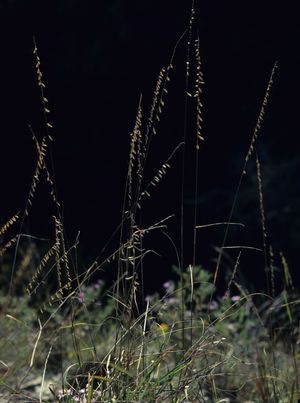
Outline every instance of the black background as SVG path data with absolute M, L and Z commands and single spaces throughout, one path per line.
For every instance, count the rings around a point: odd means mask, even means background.
M 70 244 L 80 229 L 81 251 L 83 266 L 87 265 L 99 252 L 120 220 L 128 160 L 129 142 L 140 94 L 143 93 L 143 112 L 147 115 L 159 69 L 168 62 L 175 43 L 188 25 L 190 14 L 190 1 L 69 1 L 0 0 L 0 29 L 1 203 L 1 220 L 5 219 L 24 206 L 32 176 L 36 157 L 28 125 L 41 137 L 44 131 L 40 97 L 36 81 L 32 39 L 34 34 L 38 45 L 54 129 L 52 150 L 58 194 L 63 206 L 65 227 Z M 198 216 L 198 224 L 226 221 L 273 64 L 277 60 L 279 65 L 258 146 L 264 181 L 265 206 L 269 239 L 277 254 L 282 249 L 290 263 L 292 272 L 297 276 L 298 245 L 300 228 L 299 209 L 299 159 L 298 144 L 299 128 L 300 58 L 299 54 L 300 26 L 297 20 L 298 13 L 295 5 L 266 7 L 257 2 L 211 2 L 197 1 L 194 32 L 199 31 L 203 74 L 205 79 L 203 98 L 204 134 L 205 140 L 200 150 Z M 184 80 L 186 45 L 186 36 L 179 45 L 162 121 L 149 158 L 146 179 L 150 177 L 182 139 L 184 122 Z M 169 225 L 169 233 L 179 247 L 178 225 L 180 204 L 181 156 L 179 152 L 174 161 L 173 168 L 145 207 L 142 224 L 149 225 L 171 214 L 175 214 Z M 251 160 L 233 218 L 246 224 L 246 230 L 234 230 L 228 242 L 261 247 L 260 221 L 254 164 Z M 164 235 L 157 233 L 149 237 L 149 246 L 161 255 L 147 259 L 147 284 L 153 289 L 170 276 L 170 266 L 177 263 L 174 249 Z M 30 220 L 25 223 L 26 231 L 38 236 L 53 237 L 50 209 L 46 189 L 41 185 Z M 216 253 L 212 246 L 220 246 L 225 228 L 199 231 L 199 245 L 197 249 L 197 262 L 213 270 Z M 187 174 L 185 190 L 186 226 L 192 225 L 193 199 L 193 133 L 189 132 L 187 149 Z M 250 279 L 259 285 L 263 263 L 262 255 L 248 251 L 243 254 L 242 268 Z M 191 230 L 186 229 L 185 264 L 191 263 Z M 188 117 L 192 119 L 191 104 Z M 231 253 L 233 261 L 238 252 Z

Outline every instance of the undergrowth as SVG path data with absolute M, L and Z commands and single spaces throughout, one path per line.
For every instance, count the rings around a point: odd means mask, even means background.
M 66 241 L 61 209 L 52 172 L 51 143 L 55 136 L 37 46 L 34 40 L 34 56 L 44 118 L 44 135 L 38 136 L 31 127 L 32 139 L 38 155 L 25 207 L 0 227 L 1 288 L 0 396 L 0 401 L 47 402 L 248 402 L 297 402 L 299 398 L 299 315 L 297 311 L 299 296 L 294 287 L 286 258 L 281 252 L 278 259 L 269 242 L 263 194 L 263 174 L 256 145 L 267 108 L 277 64 L 273 67 L 237 186 L 228 220 L 201 225 L 197 222 L 198 168 L 204 137 L 202 129 L 202 87 L 204 83 L 200 54 L 200 42 L 196 32 L 195 11 L 192 5 L 190 20 L 186 30 L 176 45 L 169 62 L 159 73 L 148 115 L 141 96 L 130 140 L 128 169 L 120 224 L 114 233 L 116 250 L 107 257 L 104 250 L 87 269 L 81 270 L 77 261 L 78 239 L 70 244 Z M 144 295 L 143 274 L 147 267 L 147 254 L 153 252 L 144 247 L 144 240 L 150 232 L 163 231 L 168 238 L 168 224 L 173 215 L 161 218 L 147 228 L 140 226 L 144 200 L 157 191 L 165 175 L 172 175 L 173 156 L 182 152 L 180 248 L 176 248 L 178 260 L 173 279 L 165 283 L 163 294 Z M 239 272 L 244 249 L 254 249 L 246 245 L 228 246 L 227 240 L 231 227 L 243 224 L 233 222 L 234 211 L 249 161 L 254 159 L 257 171 L 257 187 L 261 221 L 261 253 L 265 256 L 261 274 L 266 276 L 266 292 L 249 292 Z M 176 49 L 186 41 L 185 104 L 182 140 L 160 166 L 147 184 L 144 179 L 152 139 L 159 134 L 159 122 L 163 115 L 173 71 Z M 40 248 L 34 238 L 23 233 L 24 224 L 34 212 L 35 195 L 42 180 L 46 181 L 53 206 L 53 239 L 46 248 Z M 184 256 L 185 218 L 184 196 L 186 144 L 189 135 L 194 144 L 195 160 L 194 185 L 195 202 L 193 234 L 193 253 L 191 257 Z M 196 262 L 197 232 L 207 226 L 224 226 L 224 234 L 214 272 L 208 272 Z M 221 293 L 217 288 L 223 261 L 230 249 L 236 252 L 235 261 L 226 271 L 227 281 Z M 114 282 L 109 284 L 102 281 L 101 272 L 108 265 L 116 271 Z M 188 119 L 193 119 L 194 134 L 189 132 Z M 184 264 L 190 258 L 191 264 Z

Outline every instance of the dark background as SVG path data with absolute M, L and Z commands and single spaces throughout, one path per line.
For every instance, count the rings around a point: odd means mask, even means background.
M 188 25 L 190 14 L 190 1 L 127 1 L 123 0 L 97 1 L 62 0 L 56 1 L 0 0 L 0 43 L 1 217 L 3 221 L 24 206 L 32 176 L 36 157 L 28 125 L 41 137 L 44 131 L 40 97 L 36 81 L 32 39 L 34 34 L 38 45 L 54 129 L 52 151 L 59 198 L 62 202 L 66 232 L 71 244 L 80 229 L 82 266 L 88 265 L 99 252 L 120 220 L 127 168 L 130 134 L 133 126 L 140 93 L 143 93 L 143 113 L 147 117 L 159 69 L 168 62 L 175 43 Z M 258 145 L 258 151 L 262 166 L 266 215 L 269 241 L 274 246 L 277 265 L 279 250 L 283 251 L 297 280 L 298 250 L 300 225 L 299 212 L 300 198 L 298 137 L 299 133 L 300 54 L 299 50 L 300 28 L 296 6 L 263 6 L 257 2 L 212 2 L 196 1 L 195 31 L 199 32 L 203 73 L 205 80 L 203 97 L 204 138 L 200 152 L 198 214 L 198 224 L 226 221 L 273 64 L 277 59 L 279 66 Z M 184 74 L 186 51 L 186 36 L 179 45 L 162 120 L 149 157 L 146 178 L 150 177 L 182 139 L 184 122 Z M 169 225 L 168 232 L 179 248 L 179 223 L 181 167 L 181 152 L 174 157 L 173 168 L 145 207 L 143 225 L 150 225 L 170 214 L 175 214 Z M 228 243 L 262 247 L 254 161 L 250 161 L 233 219 L 245 223 L 247 229 L 231 231 Z M 149 237 L 149 246 L 161 256 L 147 258 L 146 280 L 148 289 L 157 287 L 170 276 L 171 265 L 176 263 L 176 253 L 167 238 L 159 232 Z M 25 221 L 25 230 L 37 236 L 53 237 L 51 214 L 46 189 L 41 185 L 29 220 Z M 193 133 L 189 132 L 187 142 L 187 174 L 185 190 L 186 222 L 185 264 L 191 263 L 191 229 L 193 208 Z M 199 245 L 197 249 L 197 262 L 210 269 L 214 269 L 216 254 L 213 246 L 220 246 L 224 229 L 211 228 L 199 231 Z M 242 257 L 242 270 L 257 286 L 261 286 L 263 256 L 257 252 L 245 251 Z M 230 254 L 234 262 L 237 251 Z M 190 104 L 188 119 L 192 119 Z

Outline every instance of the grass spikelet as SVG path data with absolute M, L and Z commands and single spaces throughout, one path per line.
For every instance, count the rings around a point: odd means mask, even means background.
M 266 223 L 264 207 L 264 203 L 263 192 L 262 183 L 261 166 L 258 157 L 257 153 L 256 155 L 256 162 L 257 176 L 258 184 L 259 198 L 259 202 L 261 217 L 262 230 L 263 240 L 263 245 L 266 256 L 266 244 L 267 238 Z
M 16 236 L 12 238 L 4 245 L 4 246 L 0 248 L 0 257 L 3 257 L 8 249 L 15 244 L 16 244 L 16 243 L 19 238 L 20 237 Z
M 15 224 L 19 218 L 19 212 L 14 215 L 4 224 L 0 227 L 0 236 L 3 236 L 7 231 L 7 230 Z
M 72 279 L 71 280 L 71 275 L 69 261 L 68 254 L 65 241 L 63 224 L 62 224 L 61 220 L 58 220 L 60 229 L 59 231 L 61 248 L 61 254 L 62 252 L 61 258 L 63 265 L 64 263 L 65 273 L 66 283 L 63 285 L 66 286 L 68 288 L 70 288 Z
M 137 155 L 137 173 L 139 189 L 143 176 L 143 168 L 142 163 L 144 159 L 143 152 L 143 148 L 142 127 L 142 116 L 141 99 L 140 101 L 137 118 L 136 119 L 136 123 L 135 128 L 137 131 L 136 135 L 137 139 L 136 149 Z
M 34 196 L 37 188 L 38 183 L 40 179 L 41 171 L 44 169 L 45 165 L 45 159 L 47 151 L 47 141 L 45 136 L 42 140 L 41 145 L 38 145 L 38 142 L 36 142 L 36 147 L 38 152 L 38 156 L 35 169 L 32 180 L 27 200 L 25 208 L 25 216 L 29 216 L 29 207 L 31 207 L 33 203 Z
M 38 140 L 31 126 L 29 124 L 29 129 L 32 135 L 32 139 L 34 142 L 37 151 L 38 157 L 38 166 L 39 170 L 34 177 L 35 180 L 38 181 L 40 174 L 40 170 L 44 170 L 46 174 L 46 182 L 49 184 L 50 188 L 50 194 L 53 202 L 55 206 L 60 207 L 60 205 L 56 197 L 55 186 L 54 180 L 52 178 L 49 169 L 47 168 L 46 161 L 46 156 L 47 146 L 45 143 L 45 137 L 42 141 L 42 144 L 40 145 Z M 33 193 L 35 192 L 31 192 L 29 197 L 33 198 Z M 41 146 L 43 147 L 44 147 L 44 151 L 42 153 L 42 151 Z M 35 185 L 34 190 L 36 187 Z M 32 205 L 32 200 L 31 203 Z
M 277 60 L 274 64 L 265 94 L 261 107 L 257 121 L 254 130 L 253 134 L 248 151 L 248 152 L 245 159 L 245 165 L 248 162 L 254 150 L 254 147 L 260 131 L 261 129 L 265 114 L 266 107 L 267 107 L 270 96 L 271 91 L 275 74 L 275 73 L 278 66 Z
M 182 141 L 178 146 L 175 147 L 175 148 L 167 159 L 161 166 L 158 170 L 157 172 L 147 185 L 146 185 L 144 190 L 143 191 L 140 196 L 139 201 L 145 196 L 150 197 L 151 195 L 151 188 L 152 188 L 156 187 L 167 173 L 168 170 L 171 169 L 171 161 L 174 156 L 177 152 L 183 145 Z
M 193 26 L 195 17 L 194 0 L 192 1 L 191 10 L 191 11 L 189 23 L 188 32 L 187 53 L 186 66 L 186 78 L 189 78 L 190 74 L 190 51 L 192 39 Z
M 167 69 L 163 66 L 160 71 L 158 77 L 155 87 L 153 98 L 150 110 L 150 112 L 148 120 L 148 132 L 150 132 L 150 129 L 153 125 L 155 121 L 155 115 L 157 108 L 157 107 L 161 101 L 160 98 L 162 93 L 163 83 L 165 82 L 167 74 Z
M 200 42 L 199 35 L 195 41 L 195 54 L 196 68 L 195 91 L 194 98 L 196 98 L 196 139 L 195 162 L 195 177 L 194 200 L 194 217 L 193 240 L 193 266 L 196 267 L 196 255 L 197 233 L 197 217 L 198 195 L 198 187 L 199 165 L 199 157 L 200 141 L 203 141 L 204 139 L 202 132 L 202 124 L 203 120 L 202 115 L 202 104 L 201 100 L 202 92 L 202 85 L 204 84 L 203 75 L 201 67 L 200 48 Z
M 48 307 L 51 307 L 54 303 L 58 303 L 62 306 L 67 300 L 75 295 L 76 291 L 74 291 L 68 292 L 70 291 L 70 287 L 69 283 L 67 283 L 64 285 L 52 294 L 48 300 L 41 305 L 39 309 L 40 312 L 42 313 L 46 311 Z M 51 317 L 51 316 L 50 316 L 47 320 L 48 322 Z M 69 292 L 68 293 L 68 294 L 65 293 Z
M 226 297 L 230 297 L 230 290 L 233 282 L 236 276 L 236 274 L 240 264 L 240 259 L 242 251 L 241 253 L 241 250 L 238 254 L 234 268 L 230 279 L 228 283 L 227 289 L 225 295 Z
M 60 256 L 61 248 L 61 241 L 62 225 L 59 219 L 54 216 L 53 215 L 55 226 L 55 245 L 54 247 L 56 259 L 56 268 L 58 284 L 59 289 L 62 289 L 62 275 L 61 260 Z
M 55 253 L 56 259 L 56 267 L 58 283 L 59 289 L 70 289 L 72 280 L 71 277 L 68 255 L 66 248 L 65 242 L 64 235 L 63 225 L 60 219 L 54 216 L 53 215 L 55 226 L 55 243 L 53 248 Z M 63 281 L 63 275 L 66 279 L 66 282 Z M 62 270 L 64 267 L 64 271 Z
M 278 66 L 277 60 L 273 66 L 269 80 L 267 86 L 256 124 L 254 130 L 246 156 L 244 162 L 244 164 L 239 180 L 235 193 L 234 198 L 231 209 L 229 214 L 228 223 L 232 221 L 233 214 L 235 209 L 240 188 L 242 184 L 243 178 L 246 173 L 246 169 L 249 160 L 252 155 L 263 121 L 267 104 L 268 104 L 276 70 Z M 229 225 L 227 225 L 224 235 L 222 245 L 220 249 L 214 274 L 214 284 L 216 284 L 222 258 L 223 249 L 226 243 L 229 231 Z
M 260 161 L 259 160 L 257 152 L 256 155 L 256 165 L 257 177 L 258 185 L 259 203 L 259 207 L 261 219 L 262 234 L 262 238 L 264 257 L 265 262 L 266 278 L 267 291 L 270 293 L 270 287 L 268 275 L 268 269 L 269 263 L 268 265 L 267 250 L 267 237 L 266 222 L 264 206 L 263 188 L 262 183 L 262 178 Z
M 36 292 L 36 287 L 33 291 L 33 289 L 44 269 L 48 263 L 50 259 L 54 256 L 54 254 L 56 251 L 56 244 L 54 244 L 45 254 L 41 260 L 33 275 L 31 280 L 27 287 L 27 291 L 29 295 L 30 295 L 35 292 Z
M 47 138 L 52 141 L 53 139 L 50 133 L 50 130 L 53 129 L 53 125 L 49 122 L 48 115 L 50 112 L 48 104 L 48 100 L 46 96 L 45 95 L 45 87 L 46 87 L 43 81 L 42 82 L 43 75 L 41 69 L 41 61 L 38 52 L 38 50 L 36 42 L 35 37 L 33 37 L 34 47 L 33 53 L 36 59 L 36 66 L 37 82 L 40 89 L 43 112 L 44 116 L 45 126 Z
M 136 155 L 138 159 L 137 164 L 137 174 L 140 179 L 142 174 L 141 157 L 141 134 L 142 118 L 141 97 L 139 103 L 134 127 L 133 131 L 130 136 L 131 136 L 130 150 L 128 168 L 128 199 L 129 207 L 131 207 L 133 196 L 133 192 L 132 188 L 133 184 L 134 164 L 135 166 Z
M 202 91 L 202 85 L 204 85 L 204 80 L 202 70 L 200 54 L 200 40 L 198 36 L 195 42 L 195 49 L 196 69 L 197 69 L 196 73 L 195 88 L 195 92 L 194 97 L 196 98 L 197 102 L 196 124 L 197 132 L 197 138 L 196 147 L 198 151 L 199 149 L 199 145 L 200 141 L 204 141 L 204 138 L 202 132 L 202 124 L 203 120 L 202 115 L 202 108 L 203 106 L 201 101 Z
M 283 269 L 284 269 L 284 276 L 285 286 L 288 290 L 289 289 L 293 290 L 294 288 L 291 275 L 290 272 L 288 263 L 283 253 L 281 251 L 280 253 L 280 257 Z
M 159 73 L 155 88 L 152 102 L 148 119 L 145 137 L 144 148 L 143 152 L 144 160 L 144 164 L 149 150 L 150 142 L 153 135 L 157 134 L 156 124 L 160 121 L 161 114 L 165 105 L 164 97 L 168 92 L 167 87 L 167 83 L 171 81 L 170 74 L 173 67 L 173 60 L 177 46 L 181 38 L 180 38 L 175 47 L 169 63 L 167 67 L 162 67 Z
M 271 288 L 272 296 L 274 299 L 275 295 L 275 274 L 274 259 L 274 255 L 273 248 L 270 244 L 269 251 L 269 263 L 271 275 Z

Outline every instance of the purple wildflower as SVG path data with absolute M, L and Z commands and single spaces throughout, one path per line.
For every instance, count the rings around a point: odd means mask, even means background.
M 214 310 L 218 308 L 218 303 L 214 300 L 212 300 L 208 305 L 209 310 Z
M 81 303 L 83 303 L 85 298 L 85 295 L 81 290 L 78 295 L 78 298 Z

